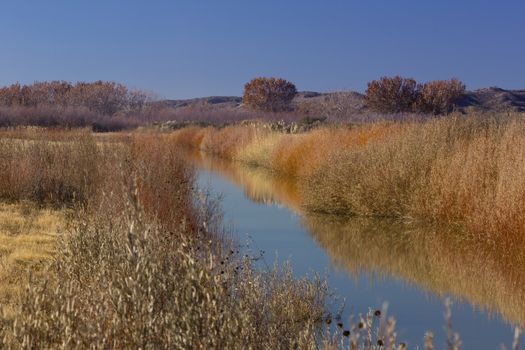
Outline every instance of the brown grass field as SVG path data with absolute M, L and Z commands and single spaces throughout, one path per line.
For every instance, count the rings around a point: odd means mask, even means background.
M 523 122 L 516 120 L 506 122 L 450 119 L 418 124 L 383 123 L 349 128 L 326 128 L 299 135 L 277 134 L 263 127 L 191 128 L 168 133 L 140 132 L 95 136 L 87 130 L 10 129 L 0 131 L 0 242 L 3 313 L 0 322 L 0 337 L 3 348 L 248 348 L 257 349 L 294 348 L 309 349 L 326 348 L 404 349 L 404 344 L 395 338 L 395 321 L 368 313 L 340 328 L 329 328 L 327 306 L 329 289 L 321 279 L 295 279 L 287 267 L 256 271 L 249 257 L 242 256 L 224 231 L 216 203 L 194 191 L 194 173 L 181 153 L 181 145 L 193 147 L 230 159 L 258 165 L 291 180 L 284 185 L 278 180 L 274 185 L 294 189 L 283 199 L 297 204 L 296 208 L 359 215 L 378 215 L 414 218 L 432 213 L 431 220 L 449 219 L 445 206 L 428 208 L 454 195 L 451 205 L 464 210 L 453 221 L 474 230 L 477 217 L 488 204 L 490 190 L 498 192 L 492 199 L 521 190 L 520 178 L 506 179 L 520 164 L 520 154 L 513 148 L 521 145 Z M 454 180 L 467 189 L 457 195 L 436 179 L 440 171 L 463 171 L 462 167 L 437 166 L 450 159 L 461 160 L 484 177 L 483 187 L 466 174 Z M 519 204 L 496 201 L 497 214 L 484 218 L 493 231 L 501 223 L 493 218 L 508 218 L 519 212 Z M 506 238 L 514 238 L 521 224 L 514 220 L 510 230 Z M 428 195 L 417 191 L 422 183 L 434 186 Z M 253 197 L 265 196 L 252 181 Z M 328 186 L 340 186 L 335 199 L 332 195 Z M 487 238 L 492 231 L 485 230 L 477 236 Z M 426 349 L 431 349 L 431 337 L 426 337 Z M 450 338 L 450 349 L 457 348 L 455 340 Z M 478 196 L 468 195 L 470 189 L 478 191 Z M 492 171 L 480 169 L 479 161 Z M 365 184 L 375 191 L 364 191 Z M 499 181 L 492 181 L 496 171 Z

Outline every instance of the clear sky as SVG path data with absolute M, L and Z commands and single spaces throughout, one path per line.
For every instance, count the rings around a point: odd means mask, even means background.
M 491 86 L 507 88 L 525 88 L 525 0 L 340 0 L 300 0 L 166 0 L 162 1 L 106 0 L 1 0 L 0 8 L 0 84 L 27 83 L 37 80 L 64 80 L 73 81 L 114 80 L 133 87 L 154 91 L 161 97 L 180 98 L 214 95 L 241 95 L 243 83 L 256 76 L 279 76 L 295 82 L 299 90 L 330 91 L 340 89 L 364 90 L 368 81 L 384 75 L 399 75 L 413 77 L 421 81 L 456 77 L 464 81 L 469 89 Z

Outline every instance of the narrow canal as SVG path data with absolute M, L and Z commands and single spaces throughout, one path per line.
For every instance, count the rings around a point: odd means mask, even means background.
M 326 278 L 332 290 L 345 301 L 343 321 L 351 314 L 367 313 L 368 308 L 379 309 L 387 301 L 389 315 L 395 316 L 398 339 L 407 342 L 409 349 L 421 344 L 426 331 L 433 330 L 436 348 L 445 348 L 444 298 L 450 297 L 453 304 L 453 329 L 460 333 L 463 349 L 499 349 L 503 342 L 509 349 L 513 333 L 513 324 L 523 325 L 525 318 L 525 287 L 517 285 L 516 279 L 524 274 L 521 267 L 510 271 L 507 265 L 499 261 L 493 248 L 474 245 L 460 236 L 433 229 L 410 226 L 387 220 L 352 219 L 302 213 L 296 191 L 286 180 L 274 178 L 271 174 L 234 163 L 197 154 L 190 158 L 197 165 L 199 186 L 220 195 L 226 223 L 231 226 L 238 242 L 255 255 L 264 250 L 264 257 L 259 263 L 261 268 L 273 265 L 276 260 L 280 262 L 289 261 L 296 277 L 311 276 L 316 273 Z

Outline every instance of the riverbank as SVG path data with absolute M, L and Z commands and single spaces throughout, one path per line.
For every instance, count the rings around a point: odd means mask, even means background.
M 424 121 L 380 122 L 349 127 L 326 127 L 300 134 L 277 133 L 256 125 L 227 127 L 219 129 L 191 127 L 174 132 L 172 136 L 176 144 L 192 147 L 216 155 L 250 165 L 263 167 L 294 181 L 298 190 L 301 206 L 310 211 L 350 216 L 391 217 L 411 221 L 415 220 L 461 226 L 465 230 L 481 237 L 513 240 L 517 244 L 525 243 L 525 204 L 520 200 L 525 194 L 525 123 L 520 115 L 495 117 L 479 116 L 441 118 Z

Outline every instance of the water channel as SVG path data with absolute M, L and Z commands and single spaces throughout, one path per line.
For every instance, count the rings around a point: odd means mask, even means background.
M 463 349 L 499 349 L 502 342 L 510 349 L 514 325 L 525 325 L 525 301 L 524 268 L 513 264 L 515 260 L 508 249 L 485 243 L 481 244 L 456 233 L 441 229 L 404 224 L 390 220 L 355 219 L 303 213 L 301 209 L 299 195 L 291 182 L 274 176 L 263 170 L 250 168 L 240 164 L 199 154 L 191 155 L 190 160 L 197 166 L 199 186 L 220 195 L 226 223 L 232 227 L 236 239 L 253 254 L 264 251 L 261 268 L 279 262 L 289 261 L 296 277 L 311 276 L 316 272 L 327 279 L 331 289 L 345 301 L 343 319 L 351 314 L 366 313 L 369 307 L 376 309 L 388 301 L 388 313 L 395 316 L 398 339 L 408 342 L 408 349 L 421 345 L 424 333 L 433 330 L 436 348 L 445 348 L 444 298 L 451 298 L 453 305 L 453 327 L 460 333 Z

